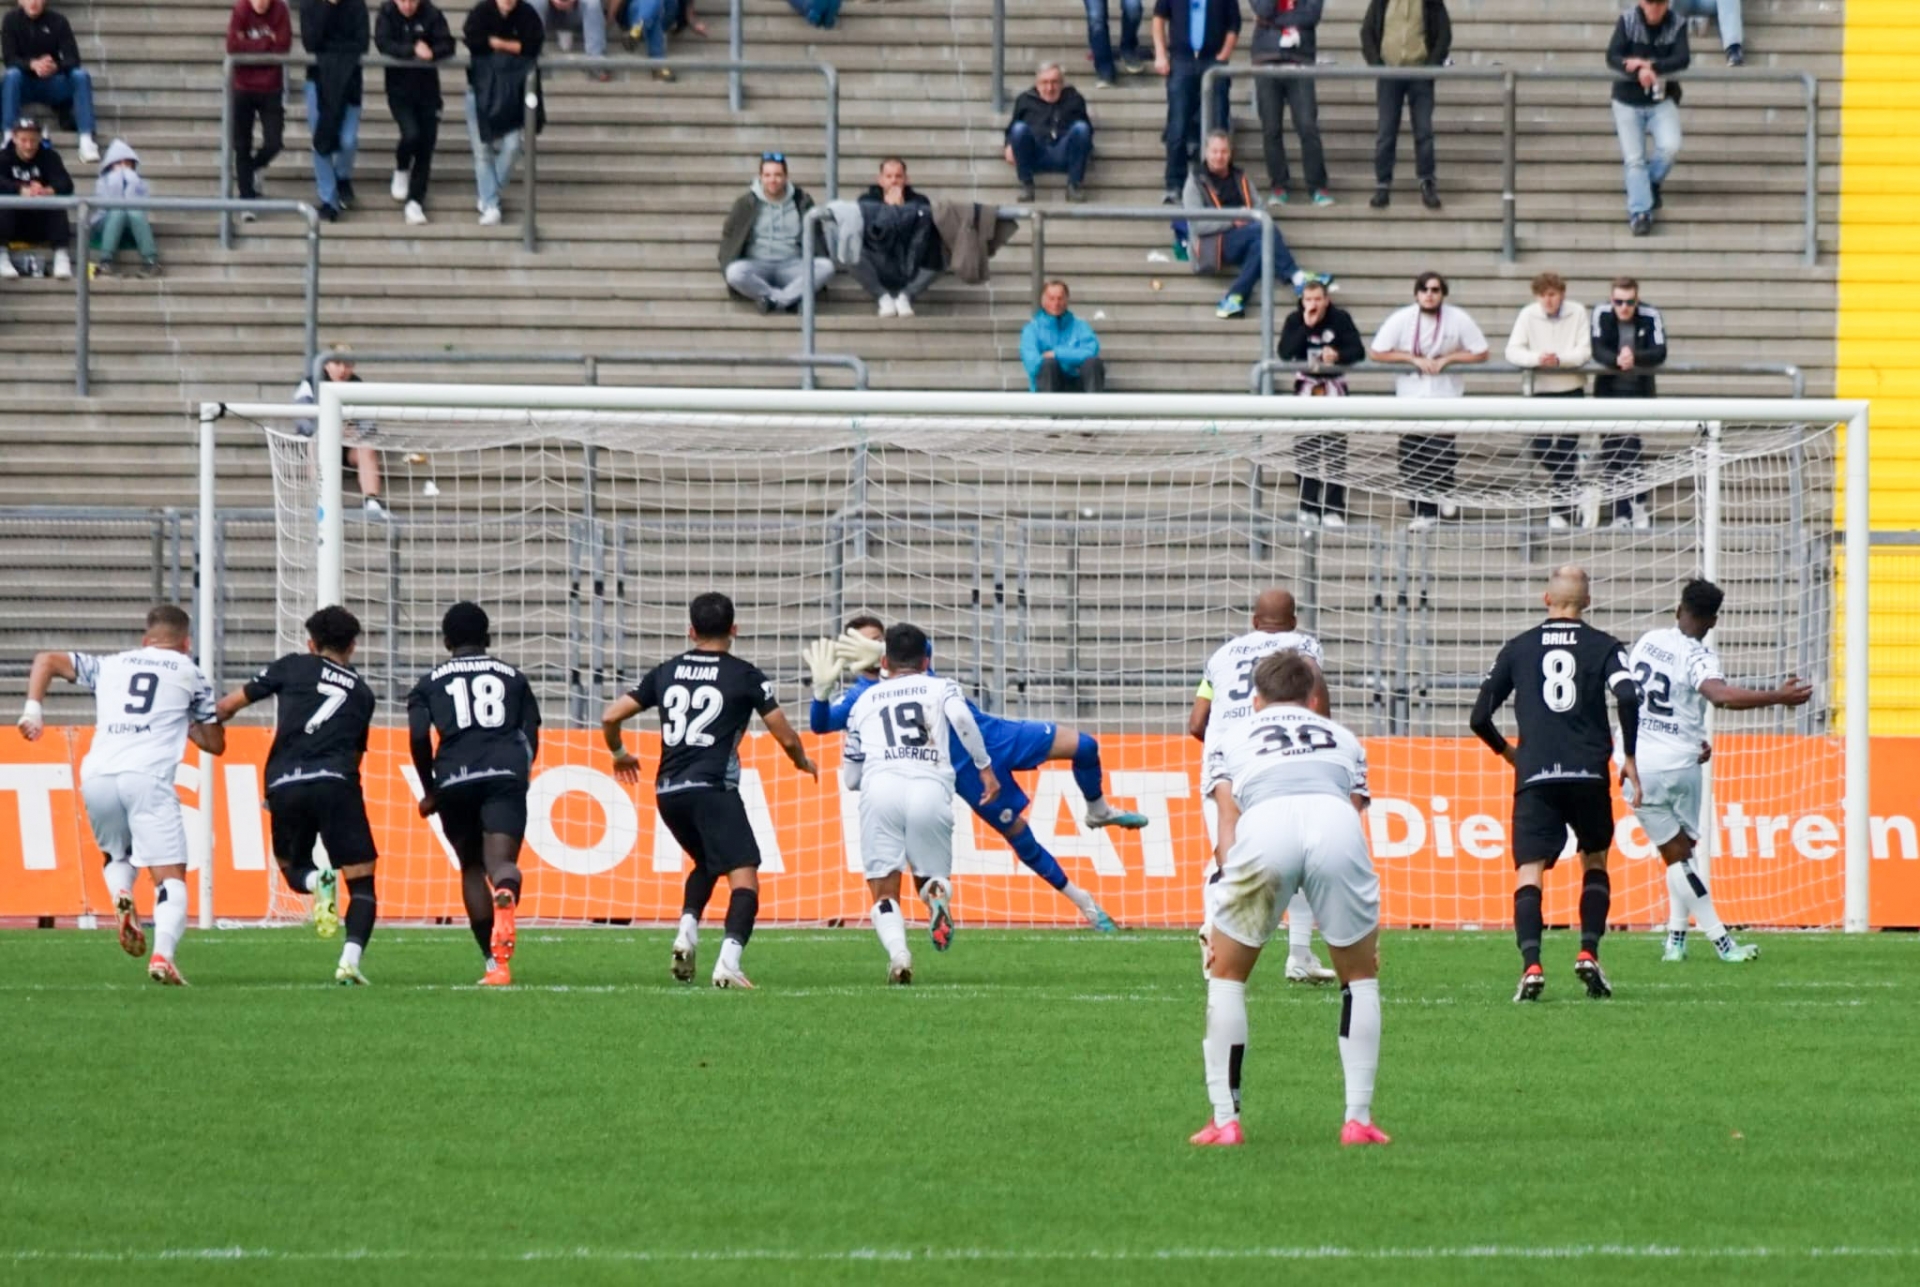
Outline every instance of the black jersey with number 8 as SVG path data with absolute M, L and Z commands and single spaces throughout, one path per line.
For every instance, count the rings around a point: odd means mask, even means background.
M 1475 722 L 1488 718 L 1512 695 L 1519 738 L 1516 754 L 1516 790 L 1547 782 L 1582 780 L 1609 781 L 1612 740 L 1608 711 L 1610 694 L 1635 685 L 1623 645 L 1612 636 L 1579 619 L 1549 619 L 1512 638 L 1501 651 L 1483 683 L 1475 709 Z
M 524 674 L 512 665 L 481 654 L 448 659 L 419 681 L 408 697 L 409 723 L 415 738 L 424 733 L 429 723 L 439 738 L 433 761 L 434 787 L 440 791 L 483 780 L 513 778 L 526 785 L 537 752 L 540 715 L 533 689 Z
M 778 708 L 772 683 L 756 667 L 731 654 L 694 649 L 670 659 L 647 674 L 630 694 L 642 711 L 660 708 L 662 751 L 656 778 L 656 795 L 694 788 L 737 789 L 740 773 L 737 746 L 755 713 L 765 716 Z

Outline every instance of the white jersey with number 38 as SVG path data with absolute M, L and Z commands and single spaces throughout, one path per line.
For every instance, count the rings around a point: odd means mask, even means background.
M 1223 738 L 1208 772 L 1211 780 L 1229 779 L 1237 805 L 1244 811 L 1261 802 L 1281 796 L 1330 795 L 1343 799 L 1368 793 L 1366 755 L 1358 738 L 1341 724 L 1296 704 L 1275 704 L 1260 710 Z
M 215 695 L 212 686 L 192 658 L 174 650 L 147 647 L 108 656 L 71 653 L 77 684 L 95 692 L 97 730 L 81 769 L 84 776 L 142 772 L 171 784 L 186 745 L 189 725 L 214 721 Z
M 1671 772 L 1696 766 L 1706 737 L 1707 701 L 1699 690 L 1704 683 L 1724 677 L 1717 655 L 1704 641 L 1690 637 L 1674 626 L 1642 635 L 1630 651 L 1628 663 L 1641 690 L 1636 764 L 1644 772 Z

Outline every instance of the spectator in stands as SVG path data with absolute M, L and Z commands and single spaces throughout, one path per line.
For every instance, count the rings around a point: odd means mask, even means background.
M 1404 365 L 1413 369 L 1396 377 L 1396 396 L 1412 398 L 1456 398 L 1465 396 L 1464 380 L 1448 368 L 1487 362 L 1490 352 L 1483 334 L 1468 313 L 1445 302 L 1450 289 L 1442 274 L 1430 271 L 1420 274 L 1415 283 L 1415 302 L 1390 315 L 1369 344 L 1369 357 L 1376 362 Z M 1402 486 L 1413 495 L 1411 531 L 1424 531 L 1435 527 L 1441 518 L 1455 518 L 1460 510 L 1451 496 L 1456 484 L 1457 449 L 1450 435 L 1408 432 L 1399 439 L 1399 463 Z
M 914 317 L 913 301 L 930 286 L 941 266 L 941 246 L 933 220 L 931 201 L 909 185 L 906 162 L 898 157 L 888 157 L 881 162 L 878 181 L 859 198 L 863 229 L 860 256 L 848 271 L 878 303 L 878 317 Z
M 1030 392 L 1104 392 L 1104 366 L 1100 357 L 1100 343 L 1092 327 L 1069 310 L 1069 290 L 1066 282 L 1056 279 L 1045 283 L 1040 303 L 1022 331 L 1020 345 L 1022 361 L 1028 375 Z
M 1689 19 L 1715 17 L 1728 66 L 1737 67 L 1745 65 L 1742 0 L 1674 0 L 1676 11 Z
M 801 251 L 803 223 L 814 202 L 804 190 L 791 183 L 785 154 L 770 151 L 761 155 L 758 177 L 747 192 L 736 199 L 723 224 L 719 258 L 728 287 L 754 302 L 761 313 L 798 310 L 805 294 L 805 267 Z M 817 254 L 813 264 L 816 296 L 834 274 L 832 259 Z
M 475 166 L 479 223 L 486 227 L 501 222 L 500 198 L 508 186 L 523 142 L 525 111 L 523 103 L 527 82 L 544 41 L 544 26 L 535 10 L 514 0 L 479 0 L 465 20 L 462 37 L 470 55 L 465 105 L 469 139 Z
M 345 425 L 345 462 L 354 468 L 363 496 L 363 511 L 370 518 L 387 518 L 387 512 L 381 500 L 381 475 L 378 449 L 363 442 L 374 435 L 376 428 L 372 421 L 356 420 Z M 347 345 L 336 345 L 330 350 L 322 367 L 322 382 L 359 382 Z M 296 404 L 306 405 L 317 403 L 317 392 L 311 379 L 303 379 L 291 400 Z M 295 421 L 295 431 L 310 439 L 317 431 L 317 422 L 313 420 Z
M 1285 361 L 1312 363 L 1312 369 L 1294 375 L 1295 394 L 1306 396 L 1346 396 L 1348 384 L 1340 368 L 1355 366 L 1366 357 L 1365 345 L 1349 312 L 1332 305 L 1327 283 L 1311 278 L 1303 284 L 1297 308 L 1286 316 L 1277 345 L 1276 356 Z M 1301 437 L 1295 446 L 1302 523 L 1309 525 L 1323 524 L 1328 529 L 1344 528 L 1347 508 L 1347 486 L 1335 480 L 1346 474 L 1347 446 L 1343 434 L 1316 434 Z
M 1208 69 L 1229 64 L 1241 26 L 1239 0 L 1155 0 L 1152 26 L 1156 74 L 1167 77 L 1167 122 L 1163 137 L 1166 149 L 1163 204 L 1179 206 L 1186 176 L 1200 158 L 1202 147 L 1201 82 Z M 1229 102 L 1230 81 L 1223 76 L 1216 84 L 1213 119 L 1216 130 L 1230 130 Z
M 668 33 L 683 24 L 682 0 L 626 0 L 624 22 L 629 26 L 624 42 L 626 50 L 633 51 L 644 41 L 648 58 L 658 60 L 668 57 Z M 671 83 L 676 77 L 670 68 L 660 67 L 653 71 L 655 79 Z M 696 34 L 705 35 L 705 27 L 693 23 L 689 13 L 684 21 L 695 26 Z
M 1667 361 L 1667 342 L 1661 310 L 1640 300 L 1637 280 L 1622 275 L 1613 281 L 1608 303 L 1594 307 L 1590 340 L 1593 359 L 1605 370 L 1594 379 L 1595 398 L 1652 398 L 1656 396 L 1655 370 Z M 1620 485 L 1619 475 L 1637 473 L 1643 461 L 1643 444 L 1638 435 L 1605 435 L 1600 442 L 1600 465 L 1611 487 Z M 1612 526 L 1650 529 L 1649 492 L 1613 502 Z
M 1672 12 L 1666 0 L 1639 0 L 1616 21 L 1606 56 L 1607 65 L 1624 76 L 1612 86 L 1612 111 L 1623 158 L 1629 225 L 1634 236 L 1648 235 L 1653 225 L 1653 212 L 1662 206 L 1661 188 L 1683 143 L 1679 112 L 1681 85 L 1668 79 L 1691 64 L 1686 22 Z M 1652 156 L 1648 156 L 1648 135 L 1652 140 Z
M 1283 114 L 1290 111 L 1301 146 L 1304 173 L 1314 205 L 1333 204 L 1318 123 L 1315 80 L 1306 76 L 1255 79 L 1255 95 L 1262 131 L 1264 156 L 1270 188 L 1269 204 L 1284 205 L 1289 201 L 1291 181 L 1285 141 Z M 1251 62 L 1257 66 L 1314 67 L 1317 56 L 1317 30 L 1324 8 L 1324 0 L 1250 0 L 1256 23 L 1251 43 Z
M 570 52 L 573 47 L 575 34 L 579 33 L 583 42 L 585 54 L 590 57 L 604 57 L 607 52 L 606 34 L 608 18 L 603 0 L 528 0 L 529 4 L 541 17 L 547 35 L 561 52 Z M 586 72 L 588 79 L 603 83 L 612 81 L 611 72 L 602 67 Z
M 1186 236 L 1190 266 L 1196 274 L 1222 273 L 1235 268 L 1238 273 L 1215 309 L 1218 319 L 1238 318 L 1246 312 L 1246 303 L 1262 276 L 1261 226 L 1256 220 L 1196 220 L 1175 222 L 1175 234 Z M 1257 204 L 1254 189 L 1244 172 L 1234 165 L 1231 136 L 1223 129 L 1207 136 L 1203 165 L 1187 175 L 1182 204 L 1189 210 L 1252 208 Z M 1298 292 L 1309 277 L 1296 263 L 1276 226 L 1274 279 L 1289 281 Z
M 331 222 L 355 204 L 352 176 L 360 125 L 363 83 L 360 61 L 369 49 L 370 26 L 366 5 L 359 0 L 302 0 L 301 39 L 304 50 L 316 60 L 308 66 L 305 96 L 307 123 L 312 134 L 313 164 L 321 218 Z
M 9 142 L 0 151 L 0 195 L 27 197 L 71 196 L 74 190 L 72 180 L 56 150 L 44 144 L 39 123 L 29 116 L 14 121 Z M 53 277 L 63 279 L 71 278 L 71 221 L 65 208 L 51 207 L 44 209 L 0 209 L 0 279 L 20 276 L 7 248 L 14 242 L 50 246 L 54 252 Z
M 1023 203 L 1035 200 L 1034 177 L 1037 172 L 1065 173 L 1067 201 L 1084 201 L 1084 173 L 1092 151 L 1093 129 L 1084 98 L 1079 91 L 1067 85 L 1062 64 L 1049 61 L 1038 67 L 1034 87 L 1017 98 L 1005 136 L 1004 159 L 1015 167 Z
M 284 69 L 279 65 L 235 67 L 232 80 L 233 114 L 231 143 L 239 197 L 252 201 L 260 196 L 256 175 L 281 153 L 284 127 Z M 229 55 L 289 53 L 292 41 L 291 15 L 285 0 L 235 0 L 227 28 L 226 50 Z M 260 125 L 261 145 L 257 152 L 252 145 L 255 121 Z M 253 214 L 243 211 L 239 217 L 250 222 Z
M 429 222 L 424 211 L 443 100 L 437 63 L 453 56 L 456 48 L 447 20 L 432 0 L 384 0 L 374 27 L 374 47 L 386 57 L 422 64 L 417 67 L 387 68 L 384 74 L 385 96 L 399 132 L 390 196 L 404 205 L 404 221 L 413 226 Z
M 831 30 L 836 24 L 842 0 L 788 0 L 789 6 L 812 26 Z M 689 2 L 686 13 L 687 20 L 692 21 L 692 6 Z M 697 33 L 703 36 L 707 33 L 703 25 Z
M 1435 81 L 1383 76 L 1376 81 L 1377 126 L 1374 161 L 1376 190 L 1368 205 L 1375 209 L 1387 208 L 1391 199 L 1391 187 L 1403 103 L 1414 134 L 1415 162 L 1424 207 L 1430 210 L 1440 210 L 1433 125 Z M 1452 37 L 1450 19 L 1444 0 L 1371 0 L 1361 28 L 1362 54 L 1367 65 L 1378 67 L 1444 66 L 1448 61 Z
M 1534 300 L 1517 314 L 1505 353 L 1508 363 L 1532 371 L 1530 394 L 1547 398 L 1584 398 L 1586 378 L 1581 370 L 1591 358 L 1589 316 L 1583 305 L 1567 299 L 1565 281 L 1558 273 L 1541 272 L 1531 282 Z M 1577 436 L 1565 434 L 1542 434 L 1531 439 L 1530 452 L 1548 474 L 1557 496 L 1564 501 L 1550 510 L 1548 524 L 1552 530 L 1566 530 L 1577 512 L 1572 502 L 1577 476 Z
M 1119 70 L 1138 75 L 1144 68 L 1139 41 L 1139 30 L 1144 14 L 1143 0 L 1121 0 L 1121 43 L 1117 68 L 1110 33 L 1110 0 L 1084 0 L 1087 20 L 1089 48 L 1095 67 L 1097 83 L 1102 89 L 1115 87 Z
M 143 278 L 159 277 L 162 272 L 156 241 L 147 212 L 137 209 L 93 210 L 90 221 L 93 244 L 98 253 L 97 273 L 102 276 L 115 276 L 114 257 L 128 240 L 132 241 L 142 260 L 138 275 Z M 100 168 L 95 191 L 96 196 L 123 199 L 137 199 L 151 196 L 150 186 L 138 169 L 140 160 L 134 149 L 122 139 L 116 138 L 110 143 Z
M 33 102 L 53 107 L 64 124 L 78 130 L 80 160 L 87 165 L 101 160 L 95 139 L 95 118 L 90 73 L 84 68 L 71 25 L 63 15 L 49 8 L 46 0 L 19 0 L 19 7 L 0 20 L 0 55 L 5 65 L 4 80 L 0 82 L 0 118 L 9 123 L 19 119 L 24 103 Z

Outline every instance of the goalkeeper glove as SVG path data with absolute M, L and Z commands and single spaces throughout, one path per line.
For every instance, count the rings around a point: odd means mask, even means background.
M 836 654 L 836 645 L 834 640 L 822 637 L 814 640 L 803 648 L 802 657 L 811 673 L 813 695 L 818 700 L 827 701 L 842 675 L 842 664 Z
M 857 673 L 869 670 L 879 665 L 885 655 L 885 645 L 882 641 L 873 639 L 855 630 L 847 630 L 834 644 L 835 653 L 848 672 Z

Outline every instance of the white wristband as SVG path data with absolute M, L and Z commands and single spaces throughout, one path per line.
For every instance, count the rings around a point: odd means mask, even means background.
M 42 702 L 34 700 L 27 700 L 24 704 L 22 711 L 21 719 L 41 720 L 43 712 Z

